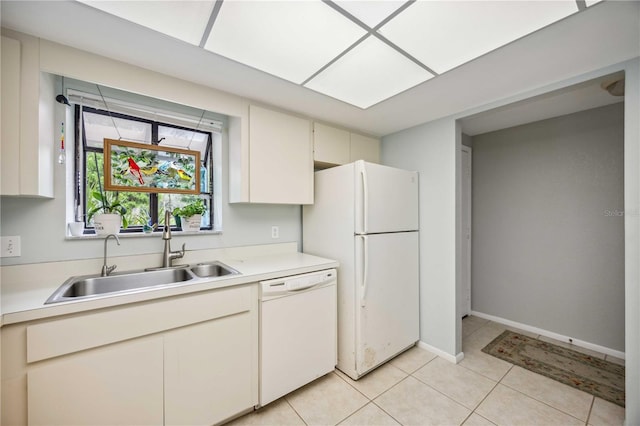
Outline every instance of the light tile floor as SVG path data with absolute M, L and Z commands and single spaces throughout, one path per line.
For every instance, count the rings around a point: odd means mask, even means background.
M 480 318 L 471 316 L 464 319 L 462 327 L 464 360 L 456 365 L 418 347 L 410 349 L 356 382 L 337 370 L 254 412 L 234 420 L 228 425 L 266 425 L 270 426 L 289 425 L 462 425 L 569 425 L 606 426 L 623 425 L 624 409 L 606 401 L 480 352 L 482 348 L 506 329 L 511 328 Z M 624 364 L 623 360 L 589 352 L 594 355 L 604 357 L 610 361 Z M 554 343 L 587 352 L 579 347 L 554 341 Z M 530 333 L 512 329 L 521 333 L 536 337 Z

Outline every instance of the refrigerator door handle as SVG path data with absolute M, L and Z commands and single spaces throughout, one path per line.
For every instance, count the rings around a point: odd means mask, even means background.
M 362 232 L 366 234 L 368 231 L 368 205 L 369 201 L 368 188 L 366 170 L 363 166 L 361 173 L 362 182 L 363 190 L 363 197 L 362 201 L 363 201 L 362 207 L 363 219 L 363 228 Z
M 366 303 L 366 295 L 368 276 L 367 278 L 368 270 L 368 236 L 359 236 L 362 238 L 363 246 L 363 273 L 361 301 L 361 307 L 365 307 Z

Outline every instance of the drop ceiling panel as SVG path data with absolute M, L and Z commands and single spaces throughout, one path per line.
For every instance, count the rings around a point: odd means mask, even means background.
M 376 26 L 403 5 L 407 0 L 388 0 L 384 1 L 376 0 L 362 0 L 360 1 L 346 0 L 333 1 L 340 7 L 367 25 L 372 28 Z
M 307 79 L 367 33 L 340 13 L 318 1 L 224 1 L 205 46 L 205 49 L 271 74 L 299 84 Z
M 575 1 L 571 0 L 559 1 L 418 1 L 407 8 L 380 29 L 380 33 L 436 72 L 443 73 L 462 64 L 535 31 L 578 11 Z
M 370 106 L 430 79 L 433 75 L 375 37 L 370 36 L 304 85 L 314 90 L 364 109 Z
M 199 45 L 215 3 L 213 0 L 183 1 L 102 1 L 78 0 L 88 5 L 124 19 L 179 39 L 195 45 Z

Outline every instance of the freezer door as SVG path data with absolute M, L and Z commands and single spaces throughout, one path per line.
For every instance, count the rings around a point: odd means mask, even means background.
M 355 189 L 356 193 L 355 206 L 355 234 L 362 234 L 419 230 L 418 211 L 418 173 L 366 162 L 360 160 L 355 163 Z
M 356 282 L 358 296 L 356 302 L 356 371 L 360 376 L 415 343 L 419 338 L 419 296 L 418 232 L 404 232 L 400 233 L 356 236 Z

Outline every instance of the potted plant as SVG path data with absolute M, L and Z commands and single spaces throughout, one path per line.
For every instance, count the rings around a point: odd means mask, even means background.
M 102 235 L 115 234 L 119 233 L 120 225 L 124 228 L 128 228 L 128 222 L 125 216 L 127 209 L 118 201 L 118 192 L 113 196 L 109 193 L 98 191 L 91 191 L 91 202 L 92 206 L 87 214 L 87 219 L 90 220 L 93 218 L 94 227 L 97 235 Z
M 201 198 L 195 201 L 180 208 L 175 208 L 172 215 L 180 217 L 181 226 L 183 231 L 199 231 L 201 223 L 202 214 L 207 210 Z

